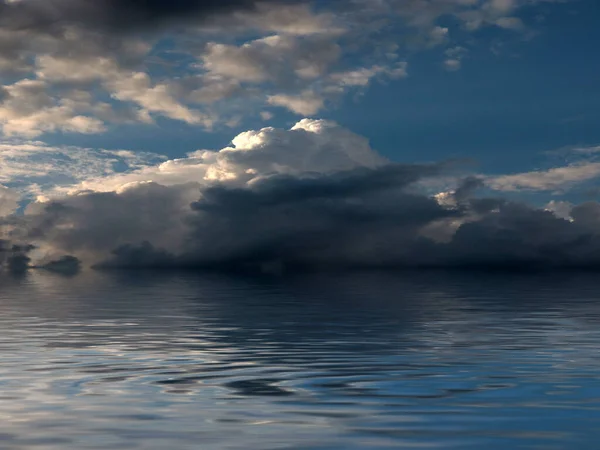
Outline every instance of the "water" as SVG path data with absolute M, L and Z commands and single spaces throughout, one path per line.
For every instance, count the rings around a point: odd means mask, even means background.
M 377 449 L 381 448 L 506 449 L 596 449 L 600 434 L 600 281 L 592 274 L 533 275 L 467 274 L 437 272 L 252 278 L 189 274 L 129 273 L 87 273 L 71 278 L 38 272 L 19 278 L 0 278 L 0 449 L 178 449 Z

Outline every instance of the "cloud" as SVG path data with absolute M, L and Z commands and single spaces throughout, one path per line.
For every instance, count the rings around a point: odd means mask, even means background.
M 556 216 L 568 220 L 572 220 L 570 215 L 574 205 L 572 203 L 564 201 L 560 201 L 552 200 L 544 207 L 545 210 L 550 211 Z
M 588 146 L 586 147 L 579 147 L 569 148 L 568 151 L 573 154 L 584 155 L 591 155 L 600 154 L 600 146 Z
M 106 132 L 110 123 L 150 122 L 149 112 L 175 115 L 174 99 L 167 105 L 165 98 L 168 94 L 165 84 L 145 83 L 136 72 L 151 47 L 137 39 L 118 39 L 79 29 L 68 29 L 57 35 L 43 35 L 20 32 L 16 50 L 12 50 L 24 56 L 15 63 L 23 62 L 23 66 L 13 69 L 23 73 L 24 77 L 0 87 L 0 125 L 5 136 L 36 137 L 45 133 L 61 132 L 91 134 Z M 148 103 L 149 98 L 152 108 L 144 108 L 144 103 Z M 117 103 L 119 95 L 124 99 Z M 0 53 L 3 47 L 0 42 Z M 0 41 L 3 35 L 0 31 Z
M 220 14 L 231 14 L 237 11 L 252 10 L 260 3 L 278 3 L 272 0 L 194 0 L 174 0 L 167 2 L 160 0 L 27 0 L 1 0 L 0 7 L 1 24 L 16 29 L 52 30 L 65 24 L 76 24 L 85 27 L 102 29 L 112 31 L 130 32 L 132 30 L 153 28 L 176 21 L 205 20 Z M 280 0 L 279 3 L 294 3 L 294 0 Z
M 371 148 L 367 139 L 339 126 L 333 122 L 323 120 L 303 119 L 288 130 L 267 127 L 259 130 L 252 130 L 241 133 L 232 139 L 232 145 L 218 151 L 200 150 L 191 153 L 185 158 L 170 160 L 157 165 L 146 165 L 138 169 L 108 176 L 103 174 L 93 175 L 83 178 L 81 183 L 75 184 L 58 191 L 74 193 L 88 191 L 116 191 L 140 183 L 153 182 L 167 186 L 190 183 L 205 185 L 216 182 L 239 186 L 258 178 L 275 174 L 298 175 L 305 173 L 330 173 L 362 167 L 375 168 L 388 162 Z
M 140 122 L 150 124 L 160 116 L 209 129 L 234 122 L 249 111 L 270 104 L 285 107 L 301 115 L 315 114 L 330 100 L 335 100 L 351 88 L 365 87 L 375 75 L 399 78 L 405 74 L 405 63 L 382 64 L 369 67 L 347 69 L 348 64 L 340 61 L 343 51 L 340 41 L 347 32 L 328 12 L 316 12 L 307 4 L 283 2 L 263 2 L 256 9 L 244 8 L 230 17 L 241 44 L 224 43 L 219 40 L 230 41 L 228 22 L 223 22 L 213 31 L 205 27 L 187 31 L 186 44 L 180 45 L 182 32 L 115 35 L 102 28 L 86 27 L 76 21 L 51 22 L 56 29 L 25 28 L 11 31 L 0 22 L 0 71 L 3 56 L 7 61 L 6 70 L 19 75 L 21 79 L 3 86 L 0 108 L 0 123 L 5 136 L 37 137 L 45 133 L 59 132 L 93 134 L 107 132 L 111 125 Z M 177 48 L 168 55 L 149 56 L 165 39 L 172 40 Z M 70 2 L 48 5 L 41 9 L 70 8 Z M 177 73 L 165 74 L 160 66 L 177 66 Z M 248 40 L 247 35 L 251 31 L 270 34 Z M 30 9 L 39 4 L 28 0 Z M 358 73 L 363 81 L 356 83 Z
M 538 170 L 519 173 L 493 176 L 486 176 L 486 185 L 498 191 L 512 192 L 525 191 L 535 191 L 542 192 L 547 191 L 557 193 L 566 192 L 575 188 L 590 187 L 590 183 L 600 178 L 600 146 L 573 146 L 545 152 L 545 156 L 549 158 L 549 163 L 555 166 L 544 170 Z
M 385 167 L 306 177 L 276 176 L 265 178 L 244 187 L 213 186 L 197 191 L 198 201 L 188 203 L 192 191 L 184 186 L 137 185 L 118 193 L 98 193 L 82 195 L 37 206 L 27 215 L 28 239 L 34 238 L 48 254 L 70 253 L 105 267 L 194 267 L 210 269 L 267 269 L 271 268 L 323 270 L 365 267 L 460 267 L 464 266 L 528 268 L 597 266 L 599 262 L 600 238 L 597 233 L 600 215 L 600 205 L 593 203 L 573 207 L 572 221 L 563 220 L 550 212 L 511 202 L 474 199 L 458 207 L 445 207 L 429 196 L 412 192 L 411 187 L 420 177 L 433 175 L 441 170 L 441 166 L 414 166 L 390 165 Z M 423 232 L 430 224 L 458 221 L 459 225 L 449 241 L 445 242 Z
M 490 177 L 487 181 L 488 185 L 494 189 L 500 191 L 514 191 L 525 190 L 548 191 L 558 190 L 566 188 L 574 184 L 580 183 L 600 177 L 600 162 L 587 162 L 549 169 L 544 171 L 535 171 L 510 175 L 505 175 L 494 177 Z
M 273 105 L 273 115 L 282 108 L 302 116 L 314 115 L 326 108 L 333 108 L 345 94 L 361 92 L 374 82 L 400 79 L 407 76 L 407 56 L 415 52 L 447 47 L 442 54 L 444 68 L 458 71 L 466 53 L 464 31 L 488 27 L 502 27 L 516 32 L 527 27 L 520 17 L 521 8 L 543 1 L 399 0 L 359 0 L 348 2 L 226 0 L 222 1 L 54 0 L 0 0 L 0 125 L 5 136 L 37 137 L 49 133 L 95 134 L 109 132 L 112 126 L 137 123 L 154 124 L 161 117 L 209 130 L 226 127 Z
M 203 68 L 211 75 L 218 75 L 244 82 L 263 82 L 269 80 L 273 80 L 280 84 L 284 84 L 292 75 L 300 78 L 313 79 L 320 77 L 326 72 L 329 66 L 339 58 L 341 50 L 337 44 L 329 38 L 317 36 L 302 37 L 281 35 L 273 35 L 268 37 L 250 41 L 240 46 L 212 43 L 208 44 L 205 52 L 201 55 Z
M 404 62 L 397 62 L 390 66 L 377 66 L 359 68 L 357 69 L 344 72 L 332 73 L 329 78 L 336 84 L 340 86 L 350 87 L 363 86 L 361 87 L 368 86 L 371 81 L 374 77 L 383 75 L 393 79 L 403 78 L 408 76 L 407 69 L 408 63 L 403 61 Z
M 212 121 L 208 116 L 192 109 L 186 106 L 176 99 L 170 85 L 166 83 L 162 83 L 153 85 L 151 78 L 146 73 L 138 72 L 125 77 L 118 77 L 105 83 L 116 100 L 133 102 L 140 106 L 147 113 L 158 113 L 166 117 L 191 124 L 203 124 L 209 129 L 212 125 Z M 148 117 L 147 121 L 152 121 Z
M 51 146 L 39 141 L 0 141 L 0 182 L 10 187 L 11 196 L 20 197 L 31 198 L 51 196 L 54 190 L 60 190 L 61 186 L 71 186 L 89 179 L 113 175 L 120 171 L 135 170 L 163 160 L 165 157 L 152 153 L 121 150 L 111 150 L 84 148 L 72 146 Z
M 239 11 L 232 16 L 226 17 L 226 22 L 229 29 L 233 27 L 251 28 L 278 34 L 304 36 L 323 34 L 334 36 L 346 31 L 343 24 L 339 21 L 334 12 L 322 8 L 316 11 L 308 1 L 286 1 L 275 4 L 267 2 L 258 2 L 252 11 L 244 10 Z M 208 26 L 204 23 L 203 27 Z
M 450 48 L 446 49 L 444 53 L 447 58 L 444 62 L 445 68 L 449 71 L 456 71 L 460 69 L 462 65 L 462 61 L 469 51 L 465 48 L 460 46 Z
M 20 199 L 20 195 L 16 192 L 4 186 L 0 185 L 0 217 L 6 216 L 11 214 L 15 212 L 18 206 L 18 203 Z
M 312 116 L 318 113 L 324 106 L 324 99 L 313 91 L 309 90 L 302 92 L 298 95 L 288 95 L 282 94 L 272 95 L 268 97 L 268 103 L 274 106 L 278 106 L 283 107 L 299 115 Z
M 373 151 L 365 139 L 331 122 L 305 119 L 288 130 L 268 128 L 243 132 L 234 138 L 231 146 L 218 151 L 198 150 L 185 158 L 148 166 L 140 159 L 140 167 L 121 174 L 109 173 L 61 190 L 63 194 L 31 203 L 23 215 L 13 214 L 16 200 L 13 191 L 1 190 L 5 217 L 0 221 L 5 264 L 20 269 L 25 264 L 52 267 L 77 267 L 76 261 L 104 267 L 182 267 L 227 270 L 332 270 L 367 267 L 480 267 L 529 268 L 600 267 L 600 204 L 594 201 L 581 204 L 550 204 L 540 208 L 501 198 L 482 196 L 489 181 L 484 177 L 456 177 L 456 163 L 418 164 L 392 164 Z M 453 178 L 459 181 L 450 191 L 437 195 L 426 187 Z M 124 150 L 108 155 L 126 159 L 134 156 Z
M 59 131 L 74 132 L 85 134 L 99 133 L 105 130 L 103 122 L 96 118 L 85 113 L 92 109 L 88 104 L 77 102 L 69 98 L 64 98 L 57 100 L 47 94 L 45 81 L 24 79 L 12 85 L 4 86 L 3 90 L 4 98 L 0 107 L 0 123 L 5 136 L 19 135 L 29 137 L 35 137 L 45 132 Z
M 345 33 L 341 31 L 337 33 L 314 33 L 302 36 L 285 34 L 273 35 L 236 45 L 209 42 L 199 55 L 199 66 L 204 72 L 197 77 L 186 80 L 189 86 L 200 84 L 199 88 L 192 91 L 189 97 L 200 103 L 214 103 L 236 96 L 246 96 L 246 101 L 266 101 L 270 105 L 282 107 L 301 116 L 313 116 L 324 108 L 329 101 L 335 100 L 351 89 L 366 88 L 373 79 L 399 79 L 407 76 L 407 63 L 403 61 L 386 61 L 376 65 L 340 70 L 344 44 L 339 43 Z
M 167 265 L 188 266 L 230 266 L 261 265 L 279 261 L 292 266 L 330 264 L 341 265 L 370 264 L 377 255 L 377 249 L 391 238 L 409 244 L 416 237 L 420 225 L 455 213 L 439 206 L 435 200 L 406 192 L 407 187 L 419 178 L 439 172 L 438 166 L 391 165 L 374 169 L 363 168 L 331 174 L 296 177 L 288 175 L 275 175 L 258 179 L 241 187 L 219 184 L 205 187 L 178 185 L 168 187 L 152 183 L 137 184 L 118 192 L 88 193 L 32 206 L 11 237 L 35 241 L 41 252 L 54 258 L 61 254 L 72 254 L 88 262 L 107 265 L 144 266 Z

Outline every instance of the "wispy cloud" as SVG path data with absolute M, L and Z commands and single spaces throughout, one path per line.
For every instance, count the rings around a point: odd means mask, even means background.
M 547 169 L 519 173 L 487 177 L 487 184 L 494 189 L 501 191 L 518 191 L 522 190 L 539 191 L 565 191 L 593 180 L 600 178 L 600 146 L 575 146 L 552 151 L 546 153 L 554 159 L 557 157 L 562 164 Z
M 489 186 L 496 190 L 503 191 L 535 190 L 540 191 L 550 191 L 567 189 L 572 186 L 578 184 L 600 177 L 600 162 L 590 162 L 554 168 L 542 171 L 535 171 L 522 173 L 511 175 L 503 175 L 489 178 L 488 181 Z
M 39 141 L 30 141 L 15 140 L 0 142 L 0 184 L 5 184 L 15 191 L 19 192 L 26 197 L 46 196 L 63 186 L 70 186 L 92 178 L 112 176 L 121 171 L 134 170 L 165 159 L 163 156 L 146 152 L 135 152 L 123 150 L 109 150 L 85 148 L 70 146 L 51 146 Z

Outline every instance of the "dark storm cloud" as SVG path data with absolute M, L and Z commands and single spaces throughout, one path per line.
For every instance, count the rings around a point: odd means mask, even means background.
M 415 183 L 444 174 L 447 166 L 390 164 L 377 168 L 298 177 L 279 175 L 261 178 L 244 187 L 233 187 L 221 184 L 204 187 L 194 184 L 167 187 L 152 183 L 143 183 L 119 193 L 91 193 L 33 206 L 12 233 L 15 242 L 35 242 L 41 249 L 50 250 L 48 263 L 38 265 L 50 269 L 79 268 L 79 260 L 102 267 L 153 268 L 195 268 L 222 270 L 322 270 L 376 267 L 464 267 L 518 269 L 567 268 L 600 268 L 600 203 L 590 202 L 573 207 L 570 221 L 557 217 L 552 212 L 503 199 L 473 197 L 482 180 L 466 178 L 454 193 L 455 204 L 447 205 L 419 192 Z M 29 253 L 5 241 L 2 247 L 16 257 L 14 263 L 26 261 Z
M 410 187 L 422 178 L 440 173 L 445 165 L 390 165 L 376 169 L 362 169 L 334 174 L 303 177 L 273 176 L 256 181 L 246 188 L 235 188 L 218 185 L 202 189 L 194 185 L 166 187 L 151 183 L 143 184 L 121 193 L 94 193 L 36 205 L 18 228 L 21 239 L 47 243 L 55 250 L 54 259 L 62 254 L 73 254 L 89 262 L 112 266 L 144 267 L 186 266 L 191 267 L 259 267 L 272 264 L 282 264 L 288 267 L 304 267 L 370 265 L 379 262 L 387 263 L 402 257 L 403 251 L 395 246 L 409 248 L 418 238 L 419 229 L 431 221 L 458 215 L 457 211 L 443 208 L 432 198 L 411 192 Z M 185 203 L 193 191 L 198 201 Z
M 456 201 L 456 202 L 460 203 L 472 197 L 473 193 L 479 189 L 484 187 L 485 183 L 483 179 L 473 176 L 469 176 L 463 180 L 455 191 L 453 195 Z
M 462 205 L 451 208 L 442 207 L 430 197 L 406 191 L 406 179 L 398 179 L 374 189 L 368 180 L 380 171 L 376 170 L 360 179 L 354 173 L 344 180 L 340 178 L 324 188 L 325 179 L 299 180 L 280 178 L 250 189 L 213 188 L 205 191 L 202 200 L 191 205 L 195 213 L 188 217 L 189 230 L 184 251 L 180 253 L 171 252 L 147 242 L 121 246 L 104 265 L 122 267 L 195 267 L 225 269 L 294 270 L 301 269 L 318 270 L 377 267 L 455 267 L 516 269 L 585 268 L 600 268 L 600 204 L 593 202 L 577 206 L 573 209 L 573 221 L 564 220 L 547 211 L 500 199 L 463 198 Z M 432 224 L 441 223 L 447 227 L 452 220 L 463 221 L 449 242 L 441 242 L 424 237 L 422 231 Z
M 22 0 L 15 2 L 0 0 L 0 24 L 5 27 L 17 29 L 28 29 L 40 31 L 50 31 L 65 24 L 77 24 L 86 27 L 105 29 L 112 31 L 129 31 L 143 29 L 150 29 L 175 22 L 200 21 L 219 15 L 225 15 L 240 11 L 252 11 L 258 4 L 281 3 L 298 3 L 297 0 L 150 0 Z
M 275 262 L 286 266 L 303 267 L 372 265 L 384 260 L 391 261 L 402 254 L 402 250 L 396 249 L 389 255 L 389 243 L 410 245 L 417 240 L 420 227 L 437 219 L 453 216 L 457 213 L 440 207 L 436 201 L 426 196 L 411 193 L 407 188 L 419 179 L 440 172 L 440 166 L 391 165 L 383 168 L 345 172 L 334 175 L 300 179 L 287 176 L 278 176 L 266 179 L 246 189 L 233 189 L 221 186 L 210 188 L 203 192 L 203 198 L 191 206 L 197 214 L 191 217 L 192 230 L 188 245 L 191 250 L 182 255 L 182 262 L 232 265 L 257 264 Z
M 476 220 L 464 224 L 458 229 L 451 242 L 437 248 L 442 251 L 436 255 L 439 265 L 447 266 L 495 267 L 520 269 L 525 268 L 600 268 L 600 216 L 596 215 L 600 208 L 600 204 L 592 202 L 574 207 L 571 221 L 556 217 L 552 212 L 534 208 L 524 204 L 505 201 L 496 201 L 495 210 L 489 210 Z

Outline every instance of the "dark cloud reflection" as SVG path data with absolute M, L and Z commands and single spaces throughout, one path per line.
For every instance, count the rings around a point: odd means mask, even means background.
M 101 434 L 124 448 L 152 448 L 158 438 L 176 448 L 196 448 L 199 442 L 234 448 L 269 448 L 272 442 L 286 442 L 302 448 L 362 448 L 394 444 L 459 446 L 474 449 L 489 441 L 492 448 L 563 445 L 582 448 L 595 441 L 593 409 L 597 380 L 600 311 L 595 276 L 579 274 L 542 275 L 494 274 L 436 271 L 269 277 L 202 275 L 159 271 L 87 272 L 70 279 L 37 270 L 19 278 L 3 277 L 0 298 L 1 349 L 10 362 L 2 367 L 1 380 L 6 388 L 0 412 L 5 414 L 6 439 L 17 448 L 61 437 L 61 448 L 78 449 L 87 445 L 81 440 Z M 484 405 L 487 420 L 476 420 Z M 462 431 L 459 436 L 452 430 L 459 425 Z

